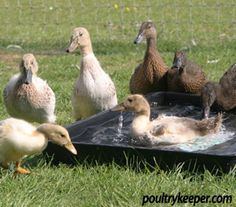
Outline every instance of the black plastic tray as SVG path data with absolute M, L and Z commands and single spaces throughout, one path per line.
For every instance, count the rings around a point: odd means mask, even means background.
M 105 111 L 84 120 L 76 122 L 66 127 L 67 128 L 72 139 L 72 141 L 78 151 L 78 155 L 74 156 L 62 148 L 51 143 L 50 142 L 45 151 L 50 157 L 53 156 L 52 160 L 53 164 L 64 163 L 72 165 L 86 160 L 89 162 L 94 161 L 100 163 L 108 163 L 114 161 L 119 164 L 125 164 L 128 162 L 140 163 L 140 161 L 148 162 L 152 166 L 158 164 L 162 169 L 171 168 L 176 165 L 182 163 L 185 168 L 192 170 L 196 169 L 200 170 L 205 168 L 211 171 L 214 170 L 225 172 L 229 171 L 236 163 L 236 132 L 233 136 L 233 139 L 217 145 L 208 148 L 208 149 L 191 152 L 189 152 L 177 149 L 168 149 L 160 147 L 155 148 L 138 146 L 133 146 L 126 144 L 119 145 L 107 144 L 95 144 L 88 140 L 87 134 L 82 132 L 88 132 L 90 127 L 95 126 L 99 124 L 106 125 L 107 123 L 111 124 L 119 115 L 119 113 L 110 111 Z M 200 96 L 194 95 L 170 92 L 159 92 L 147 95 L 147 99 L 151 102 L 156 102 L 160 105 L 171 104 L 190 105 L 201 106 Z M 224 113 L 224 120 L 233 116 L 235 118 L 235 112 L 233 111 L 229 113 Z M 236 129 L 235 119 L 231 123 L 231 128 Z M 129 112 L 123 115 L 129 116 Z

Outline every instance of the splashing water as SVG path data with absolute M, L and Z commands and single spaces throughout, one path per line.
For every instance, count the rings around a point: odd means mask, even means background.
M 178 147 L 182 150 L 191 152 L 193 151 L 204 150 L 214 145 L 220 144 L 229 140 L 232 139 L 235 134 L 234 132 L 228 131 L 226 129 L 224 125 L 222 125 L 221 129 L 218 133 L 201 137 L 196 137 L 193 141 L 192 143 L 177 144 L 176 147 Z
M 122 134 L 123 122 L 123 116 L 122 111 L 119 116 L 118 121 L 117 134 L 119 138 Z

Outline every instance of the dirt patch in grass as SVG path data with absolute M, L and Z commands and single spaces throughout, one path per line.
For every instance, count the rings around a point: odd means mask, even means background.
M 24 53 L 8 52 L 6 52 L 0 51 L 0 62 L 1 62 L 11 67 L 18 67 L 20 59 L 21 59 Z M 52 51 L 47 51 L 33 52 L 33 53 L 36 57 L 37 58 L 52 56 L 65 55 L 66 55 L 66 52 L 63 50 L 54 50 Z
M 0 52 L 0 62 L 2 62 L 7 65 L 17 67 L 19 64 L 19 60 L 21 59 L 22 55 L 20 54 L 10 53 L 6 53 Z

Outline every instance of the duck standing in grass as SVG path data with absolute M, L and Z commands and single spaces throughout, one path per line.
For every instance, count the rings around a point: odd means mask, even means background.
M 79 47 L 82 57 L 80 71 L 80 75 L 78 79 L 75 84 L 73 93 L 72 98 L 72 104 L 74 116 L 75 119 L 78 120 L 88 117 L 97 113 L 101 111 L 109 109 L 113 107 L 117 104 L 117 98 L 115 86 L 108 74 L 104 72 L 99 63 L 93 52 L 92 45 L 90 38 L 89 32 L 84 27 L 80 27 L 74 29 L 72 33 L 70 44 L 66 52 L 72 52 Z
M 49 139 L 53 143 L 57 144 L 64 147 L 72 153 L 77 155 L 77 152 L 72 143 L 69 135 L 67 131 L 64 127 L 57 125 L 48 123 L 40 125 L 39 127 L 35 127 L 29 123 L 23 120 L 12 118 L 7 119 L 0 122 L 0 162 L 1 166 L 7 169 L 9 162 L 16 162 L 16 168 L 15 173 L 25 174 L 29 174 L 30 172 L 20 166 L 22 157 L 23 158 L 26 156 L 31 155 L 42 152 L 46 147 Z
M 147 42 L 147 47 L 143 62 L 137 66 L 130 80 L 130 92 L 133 94 L 137 93 L 142 94 L 146 94 L 150 92 L 159 91 L 163 91 L 167 89 L 166 77 L 166 73 L 168 68 L 161 57 L 156 47 L 156 27 L 152 21 L 146 21 L 148 22 L 143 22 L 141 26 L 138 34 L 134 42 L 136 44 L 140 44 L 145 38 Z
M 219 83 L 212 82 L 208 82 L 203 88 L 201 94 L 202 103 L 203 111 L 203 118 L 208 118 L 210 111 L 210 109 L 214 102 L 215 102 L 222 111 L 227 111 L 232 110 L 236 108 L 236 64 L 234 64 L 230 66 L 230 67 L 224 74 L 221 78 L 219 82 Z
M 46 123 L 54 123 L 57 117 L 54 115 L 55 105 L 55 94 L 46 82 L 37 76 L 38 64 L 33 54 L 25 54 L 22 59 L 20 66 L 20 73 L 13 76 L 7 84 L 4 90 L 3 95 L 4 103 L 6 107 L 8 113 L 13 117 L 22 119 L 26 120 L 30 122 Z
M 135 141 L 140 144 L 150 145 L 161 144 L 176 144 L 188 142 L 199 136 L 204 136 L 209 134 L 213 134 L 218 132 L 221 126 L 222 122 L 222 115 L 220 114 L 214 118 L 202 120 L 196 120 L 191 118 L 185 117 L 181 117 L 160 115 L 157 119 L 150 121 L 150 108 L 149 104 L 145 98 L 141 95 L 134 94 L 136 95 L 129 95 L 127 99 L 122 103 L 118 105 L 111 110 L 116 111 L 131 111 L 135 113 L 135 115 L 131 125 L 131 135 Z
M 207 80 L 206 74 L 202 71 L 201 67 L 194 63 L 188 60 L 186 54 L 182 51 L 176 51 L 175 54 L 172 67 L 169 71 L 168 69 L 167 78 L 168 90 L 170 91 L 181 92 L 197 94 L 200 94 L 203 87 L 206 84 Z

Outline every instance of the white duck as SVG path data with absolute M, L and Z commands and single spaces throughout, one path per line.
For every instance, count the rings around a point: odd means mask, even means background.
M 214 118 L 202 120 L 195 120 L 191 118 L 185 117 L 168 116 L 162 115 L 156 119 L 150 122 L 150 107 L 146 99 L 141 95 L 134 94 L 136 95 L 129 95 L 127 99 L 122 103 L 118 105 L 111 110 L 116 111 L 131 111 L 135 113 L 135 116 L 131 125 L 131 135 L 138 143 L 145 144 L 152 144 L 150 145 L 159 144 L 175 144 L 188 142 L 192 140 L 197 137 L 202 136 L 209 134 L 217 133 L 222 123 L 222 115 L 218 113 L 218 116 Z
M 56 118 L 54 114 L 55 106 L 55 94 L 45 81 L 38 77 L 37 78 L 38 65 L 36 60 L 33 54 L 25 54 L 22 59 L 20 66 L 20 73 L 13 76 L 7 84 L 4 90 L 3 95 L 5 105 L 8 113 L 13 117 L 23 119 L 31 122 L 35 122 L 44 123 L 44 122 L 53 123 L 55 122 Z
M 109 109 L 117 105 L 117 99 L 116 90 L 113 82 L 107 73 L 104 72 L 99 63 L 93 52 L 89 33 L 84 27 L 74 28 L 72 34 L 69 49 L 68 47 L 67 52 L 73 52 L 77 48 L 79 48 L 82 56 L 81 63 L 80 71 L 80 75 L 77 81 L 76 81 L 72 97 L 72 102 L 74 118 L 78 120 L 85 118 L 97 113 L 97 112 Z
M 71 142 L 70 136 L 65 128 L 61 126 L 48 123 L 40 125 L 38 128 L 35 127 L 29 123 L 23 120 L 12 118 L 7 119 L 0 122 L 0 163 L 4 168 L 8 168 L 8 162 L 16 162 L 16 168 L 15 173 L 26 174 L 30 173 L 28 170 L 24 169 L 20 166 L 21 161 L 20 160 L 27 155 L 31 155 L 42 152 L 46 147 L 49 139 L 54 143 L 64 147 L 72 153 L 77 154 L 76 150 Z

